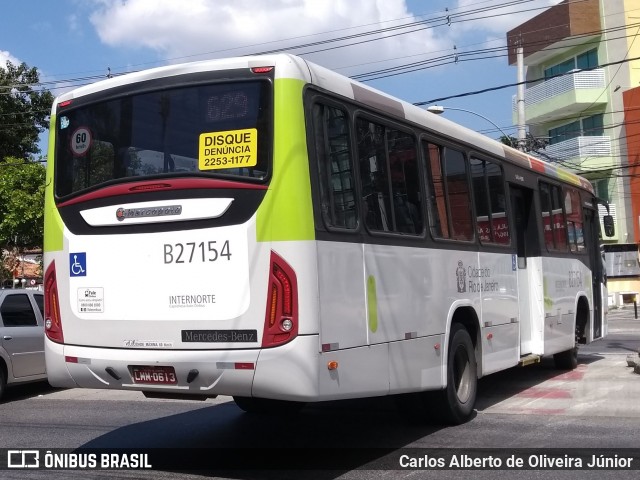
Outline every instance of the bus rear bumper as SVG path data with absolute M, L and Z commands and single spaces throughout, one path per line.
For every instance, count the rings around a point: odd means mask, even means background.
M 232 350 L 223 351 L 209 350 L 174 351 L 170 350 L 119 349 L 63 345 L 45 339 L 45 355 L 49 382 L 53 387 L 111 389 L 163 392 L 175 394 L 206 396 L 227 395 L 236 396 L 252 396 L 290 400 L 307 400 L 317 396 L 318 383 L 316 378 L 318 355 L 318 335 L 298 336 L 288 344 L 268 349 Z M 140 367 L 172 367 L 175 374 L 176 384 L 150 383 L 139 383 L 134 380 L 133 366 Z

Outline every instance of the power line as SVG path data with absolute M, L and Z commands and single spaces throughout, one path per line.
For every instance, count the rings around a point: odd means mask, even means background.
M 431 68 L 448 64 L 474 60 L 479 60 L 504 56 L 507 55 L 491 55 L 482 57 L 470 58 L 463 58 L 485 53 L 497 52 L 508 49 L 508 46 L 483 49 L 478 49 L 466 52 L 460 52 L 430 59 L 419 62 L 415 62 L 408 64 L 356 75 L 352 76 L 351 78 L 362 81 L 369 81 L 394 75 L 385 75 L 369 78 L 364 77 L 387 71 L 391 72 L 395 70 L 404 70 L 395 73 L 395 75 L 408 73 L 425 68 Z M 67 83 L 53 89 L 75 87 L 86 85 L 87 80 L 105 79 L 104 75 L 99 76 L 85 77 L 79 77 L 74 79 L 46 82 L 48 84 Z M 427 101 L 418 104 L 430 103 L 447 99 L 478 94 L 519 85 L 517 83 L 513 83 L 477 91 L 469 92 Z M 603 33 L 617 31 L 622 27 L 616 27 L 611 29 L 597 32 L 592 32 L 589 34 Z M 627 38 L 633 35 L 622 37 L 618 37 L 605 40 L 607 41 L 616 40 L 622 38 Z M 526 80 L 526 82 L 535 82 L 543 79 Z M 0 90 L 3 88 L 11 88 L 16 86 L 11 86 L 0 86 Z M 6 95 L 12 93 L 0 91 L 0 95 Z M 603 65 L 604 66 L 615 64 L 615 62 Z M 571 38 L 578 38 L 581 36 L 576 36 Z M 433 64 L 428 67 L 424 67 L 429 64 Z M 121 75 L 125 73 L 119 73 L 115 75 Z
M 518 85 L 518 82 L 504 85 L 487 89 L 444 97 L 423 102 L 417 102 L 416 105 L 422 105 L 443 100 L 482 93 L 489 91 L 506 88 Z M 474 55 L 481 52 L 495 52 L 507 47 L 497 47 L 489 49 L 479 49 L 475 51 L 463 52 L 457 55 L 464 56 Z M 354 79 L 359 79 L 364 76 L 386 71 L 392 71 L 398 69 L 405 69 L 409 66 L 399 66 L 368 73 L 351 76 Z M 419 66 L 445 59 L 451 56 L 443 56 L 411 64 L 409 64 Z M 91 77 L 80 77 L 77 79 L 69 79 L 64 82 L 57 83 L 70 83 L 74 81 L 84 81 L 88 79 L 103 79 L 104 75 Z M 505 55 L 493 55 L 469 59 L 457 59 L 461 61 L 480 60 Z M 523 83 L 530 83 L 566 75 L 567 74 L 560 74 L 553 77 L 541 78 L 526 81 Z M 9 116 L 17 114 L 26 114 L 26 112 L 14 112 L 12 113 L 0 113 L 0 116 Z M 57 88 L 64 88 L 85 85 L 84 83 L 73 85 L 67 85 Z M 616 40 L 622 38 L 635 37 L 635 34 L 630 36 L 613 38 L 607 40 Z M 0 89 L 16 87 L 16 85 L 0 86 Z M 612 62 L 595 68 L 616 64 L 616 62 Z M 450 61 L 444 63 L 440 63 L 434 66 L 439 66 L 448 63 L 453 63 Z M 9 92 L 0 92 L 1 95 L 13 94 Z M 619 28 L 614 28 L 609 31 L 615 31 Z M 625 61 L 631 61 L 636 59 L 629 59 Z M 618 63 L 622 63 L 626 60 L 624 60 Z M 403 73 L 408 73 L 408 71 L 404 71 Z M 51 84 L 56 82 L 47 82 Z M 33 111 L 37 113 L 41 111 Z M 576 72 L 566 73 L 571 74 Z M 123 75 L 121 73 L 116 75 Z
M 448 100 L 454 98 L 460 98 L 498 90 L 506 88 L 513 87 L 523 84 L 533 83 L 573 74 L 584 71 L 588 71 L 605 67 L 633 61 L 640 60 L 640 57 L 635 57 L 617 61 L 605 63 L 593 68 L 585 69 L 580 69 L 547 77 L 542 77 L 530 80 L 526 80 L 522 82 L 516 82 L 483 89 L 449 96 L 412 103 L 417 106 L 420 106 L 444 100 Z
M 302 48 L 312 45 L 316 45 L 343 40 L 376 33 L 383 33 L 386 31 L 392 31 L 417 25 L 422 25 L 429 22 L 435 22 L 445 17 L 442 16 L 431 19 L 408 23 L 362 33 L 326 40 L 319 42 L 314 42 L 287 48 Z M 506 55 L 491 55 L 491 53 L 497 53 L 507 48 L 507 46 L 483 49 L 479 49 L 466 52 L 460 52 L 456 54 L 455 62 L 479 60 L 498 57 Z M 453 15 L 454 19 L 459 18 L 459 21 L 471 21 L 501 16 L 506 14 L 496 14 L 487 16 L 471 18 L 461 18 L 479 12 L 494 11 L 498 9 L 522 3 L 526 3 L 533 0 L 527 0 L 523 2 L 508 2 L 496 6 L 479 8 L 469 10 L 459 14 Z M 451 55 L 414 63 L 409 65 L 393 67 L 376 72 L 370 72 L 367 74 L 356 75 L 351 78 L 359 78 L 363 76 L 370 75 L 383 71 L 389 72 L 400 69 L 405 70 L 396 74 L 402 74 L 417 70 L 419 66 L 451 58 Z M 430 100 L 426 102 L 417 102 L 416 105 L 422 105 L 443 100 L 476 94 L 517 85 L 519 83 L 514 83 L 489 89 Z M 45 82 L 41 82 L 39 85 L 67 83 L 82 82 L 89 80 L 100 79 L 104 78 L 104 74 L 99 76 L 79 77 L 72 79 Z M 1 125 L 7 127 L 12 126 L 31 125 L 29 124 L 13 123 Z M 614 32 L 623 27 L 616 27 L 614 28 L 600 31 L 599 33 L 609 31 Z M 54 88 L 65 88 L 76 86 L 84 85 L 84 83 L 73 85 L 66 85 Z M 439 66 L 453 62 L 446 61 L 432 66 Z M 542 79 L 536 79 L 523 82 L 526 83 L 535 82 Z M 481 53 L 485 53 L 489 55 L 482 57 L 477 57 Z M 601 66 L 613 65 L 618 62 L 612 62 Z M 9 116 L 14 114 L 9 113 L 5 113 L 0 116 Z M 335 48 L 342 48 L 350 45 L 342 45 Z M 415 67 L 411 70 L 406 70 L 410 66 Z M 411 33 L 418 30 L 412 30 L 405 33 Z M 474 58 L 465 58 L 463 57 L 477 56 Z M 374 77 L 363 81 L 367 81 L 375 79 Z M 630 59 L 625 61 L 631 61 L 636 59 Z M 579 38 L 579 36 L 569 38 Z M 4 94 L 11 94 L 7 92 Z
M 509 51 L 509 45 L 502 45 L 504 46 L 466 51 L 456 48 L 455 52 L 440 56 L 420 61 L 368 72 L 351 76 L 353 78 L 365 82 L 394 76 L 443 65 L 465 61 L 464 57 L 493 52 L 497 53 Z M 624 29 L 621 27 L 616 27 L 611 29 L 592 32 L 588 34 L 566 37 L 566 39 L 576 40 L 584 36 L 590 36 L 618 31 Z M 580 44 L 583 46 L 593 44 L 598 44 L 619 39 L 632 37 L 635 35 L 627 35 L 619 37 L 611 38 L 604 40 L 594 40 Z M 523 45 L 529 47 L 543 44 L 540 42 L 531 42 Z M 555 49 L 562 50 L 566 50 L 566 47 L 552 47 L 545 50 L 550 51 Z M 491 58 L 506 56 L 505 54 L 491 56 Z M 436 61 L 442 61 L 434 65 L 428 65 L 431 63 L 436 63 Z M 640 25 L 640 23 L 638 23 L 631 26 Z M 435 53 L 443 52 L 442 50 Z
M 474 14 L 497 10 L 530 2 L 536 0 L 513 0 L 501 4 L 472 9 L 447 15 L 442 15 L 429 19 L 416 21 L 390 27 L 380 28 L 355 34 L 296 45 L 292 45 L 281 48 L 251 53 L 254 54 L 262 54 L 297 50 L 311 46 L 338 42 L 361 37 L 379 34 L 400 29 L 409 28 L 426 24 L 440 22 L 439 26 L 444 26 L 449 25 L 452 21 L 457 22 L 463 22 L 479 20 L 498 17 L 512 14 L 512 12 L 502 13 L 471 18 L 463 18 Z M 46 82 L 41 82 L 41 85 L 64 83 L 102 79 L 104 75 L 96 75 L 88 77 L 78 77 L 69 79 L 57 80 L 53 80 Z M 170 60 L 177 60 L 195 56 L 208 55 L 221 52 L 227 50 L 220 50 L 186 56 L 176 57 Z M 346 44 L 332 47 L 331 49 L 342 48 L 355 45 L 353 44 Z M 402 32 L 402 34 L 413 33 L 423 29 L 423 28 Z M 541 10 L 547 9 L 547 6 L 521 11 Z M 390 38 L 389 35 L 370 40 L 384 40 Z M 314 52 L 304 52 L 299 55 L 307 55 Z M 573 3 L 585 1 L 586 0 L 573 0 Z M 384 23 L 388 23 L 397 20 L 391 20 Z M 60 88 L 66 88 L 70 86 L 61 86 Z

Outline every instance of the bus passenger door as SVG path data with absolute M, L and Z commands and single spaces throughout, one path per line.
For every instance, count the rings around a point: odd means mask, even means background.
M 533 190 L 519 186 L 511 185 L 511 202 L 515 228 L 516 256 L 513 266 L 517 269 L 520 334 L 520 355 L 535 354 L 541 354 L 543 349 L 542 334 L 542 324 L 544 317 L 543 281 L 539 242 L 537 232 L 536 218 L 534 211 Z
M 587 342 L 600 338 L 606 334 L 606 325 L 602 325 L 605 319 L 604 312 L 604 301 L 607 297 L 605 273 L 600 245 L 599 232 L 599 221 L 595 210 L 584 208 L 584 239 L 586 247 L 589 253 L 589 261 L 592 274 L 592 309 L 593 319 L 592 323 L 593 327 L 591 332 L 585 332 L 587 338 Z

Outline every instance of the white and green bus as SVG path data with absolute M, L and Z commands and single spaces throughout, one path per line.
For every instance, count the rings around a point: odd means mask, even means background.
M 439 406 L 439 413 L 453 423 L 467 421 L 473 412 L 478 378 L 552 354 L 560 368 L 575 368 L 578 345 L 606 335 L 605 281 L 600 250 L 597 200 L 589 181 L 296 56 L 272 55 L 174 65 L 125 75 L 85 86 L 60 96 L 53 105 L 47 175 L 44 256 L 47 373 L 53 386 L 137 390 L 151 397 L 205 398 L 228 394 L 246 412 L 292 411 L 309 402 L 396 394 L 419 415 Z

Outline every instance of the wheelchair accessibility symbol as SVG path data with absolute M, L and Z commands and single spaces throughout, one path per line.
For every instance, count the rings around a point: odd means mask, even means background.
M 75 253 L 70 253 L 69 256 L 70 272 L 70 276 L 73 277 L 86 276 L 86 252 L 79 252 Z

